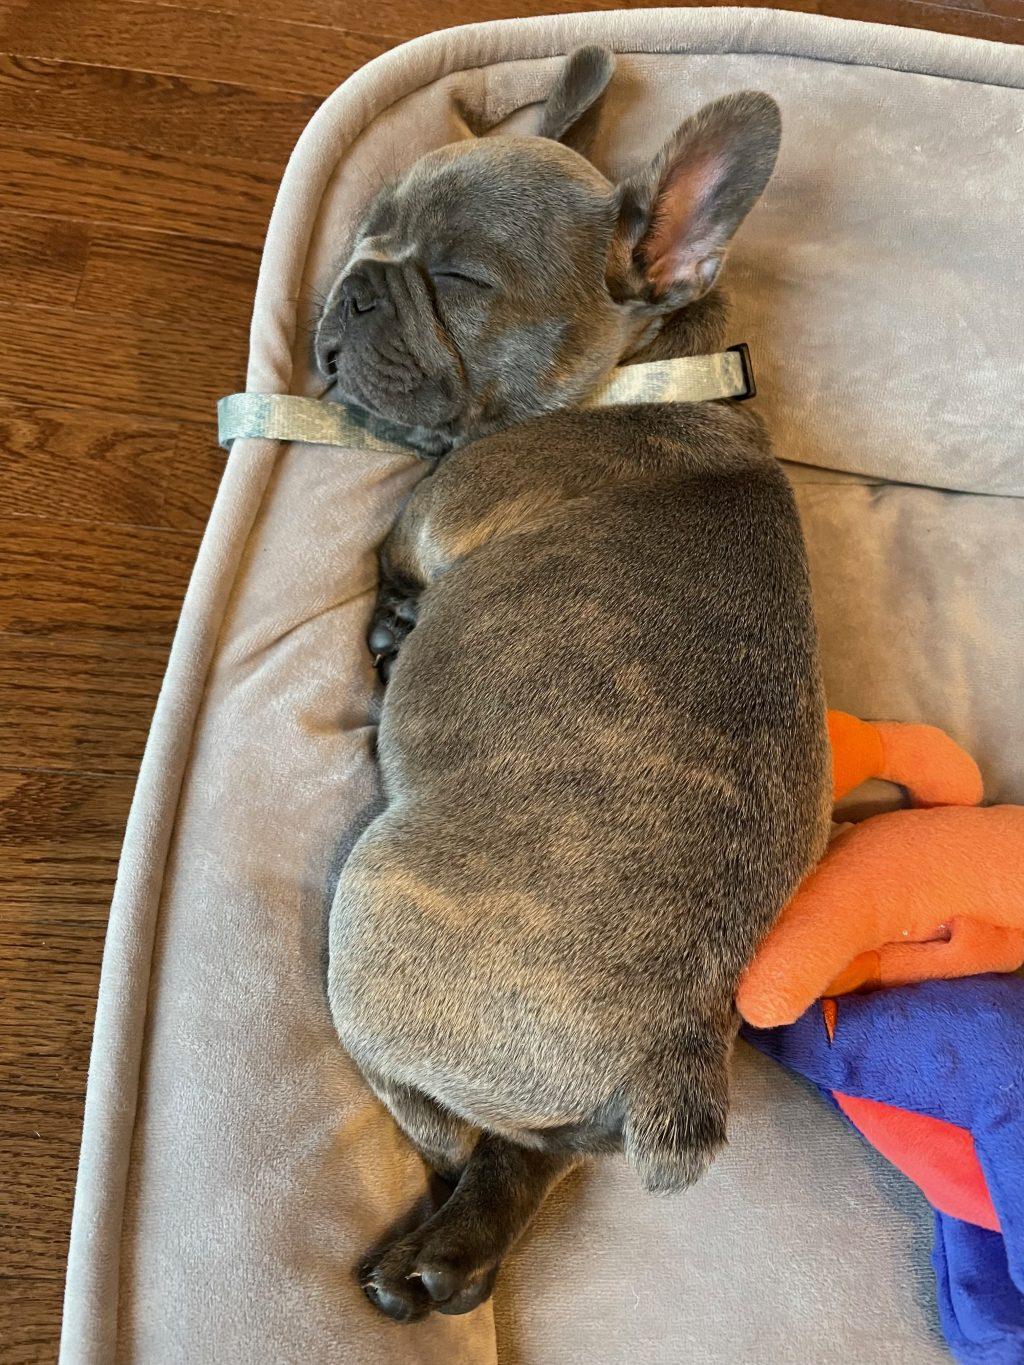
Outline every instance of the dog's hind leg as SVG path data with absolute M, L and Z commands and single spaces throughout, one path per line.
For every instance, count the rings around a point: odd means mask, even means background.
M 454 1182 L 467 1164 L 479 1131 L 413 1087 L 386 1078 L 372 1071 L 364 1070 L 364 1076 L 373 1091 L 389 1110 L 399 1125 L 430 1167 L 447 1181 Z
M 473 1310 L 491 1294 L 499 1264 L 525 1230 L 553 1185 L 579 1158 L 570 1152 L 552 1152 L 520 1147 L 497 1135 L 481 1135 L 449 1200 L 419 1228 L 397 1240 L 361 1267 L 361 1282 L 368 1297 L 384 1313 L 398 1322 L 412 1321 L 434 1311 L 455 1315 Z

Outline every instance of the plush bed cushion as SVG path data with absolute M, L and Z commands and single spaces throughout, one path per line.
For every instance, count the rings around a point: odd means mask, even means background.
M 928 1262 L 929 1216 L 917 1196 L 803 1087 L 744 1049 L 737 1055 L 732 1145 L 703 1184 L 673 1201 L 642 1196 L 622 1162 L 609 1161 L 565 1183 L 507 1267 L 493 1307 L 400 1330 L 372 1312 L 350 1274 L 356 1255 L 423 1189 L 422 1167 L 336 1045 L 324 996 L 325 919 L 338 866 L 377 801 L 369 749 L 372 676 L 362 640 L 374 588 L 374 550 L 420 469 L 406 458 L 250 439 L 235 442 L 195 569 L 139 778 L 112 911 L 98 1009 L 68 1274 L 62 1357 L 67 1362 L 410 1362 L 536 1365 L 701 1362 L 941 1361 Z M 783 105 L 785 133 L 778 174 L 736 241 L 734 339 L 752 343 L 762 393 L 757 402 L 793 475 L 808 536 L 831 703 L 863 714 L 943 723 L 980 758 L 992 799 L 1024 800 L 1022 657 L 1024 653 L 1024 438 L 1020 339 L 1023 65 L 1021 49 L 776 12 L 720 9 L 607 13 L 476 26 L 423 38 L 369 65 L 327 101 L 298 143 L 271 223 L 254 315 L 249 389 L 317 395 L 306 324 L 377 177 L 451 138 L 453 96 L 505 127 L 529 131 L 562 53 L 582 41 L 603 41 L 623 54 L 596 155 L 610 172 L 645 154 L 701 100 L 745 86 L 769 90 Z

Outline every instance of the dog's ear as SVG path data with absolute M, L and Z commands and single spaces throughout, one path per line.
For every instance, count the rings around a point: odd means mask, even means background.
M 461 95 L 456 93 L 449 108 L 450 141 L 455 142 L 475 139 L 484 136 L 488 129 L 483 117 L 465 101 Z
M 595 132 L 600 101 L 614 71 L 614 56 L 609 50 L 598 46 L 587 46 L 577 49 L 568 56 L 546 101 L 539 130 L 539 136 L 564 143 L 585 156 Z
M 625 182 L 619 189 L 619 217 L 609 261 L 608 287 L 619 302 L 635 300 L 669 313 L 703 296 L 716 281 L 729 241 L 765 187 L 775 165 L 781 134 L 780 110 L 770 95 L 745 91 L 710 103 L 686 121 L 645 171 Z
M 705 1036 L 685 1032 L 650 1054 L 633 1075 L 624 1096 L 623 1146 L 626 1158 L 650 1193 L 675 1193 L 699 1179 L 725 1141 L 728 1101 L 727 1043 L 710 1033 Z

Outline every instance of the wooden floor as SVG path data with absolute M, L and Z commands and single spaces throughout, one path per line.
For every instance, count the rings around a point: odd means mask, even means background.
M 261 243 L 281 170 L 296 136 L 324 96 L 364 61 L 399 41 L 444 24 L 562 8 L 545 0 L 247 0 L 0 0 L 0 683 L 0 1362 L 48 1361 L 55 1355 L 83 1095 L 106 914 L 134 779 L 180 603 L 221 467 L 212 418 L 216 398 L 242 384 L 248 320 Z M 884 21 L 1017 43 L 1024 41 L 1024 0 L 789 0 L 784 8 Z

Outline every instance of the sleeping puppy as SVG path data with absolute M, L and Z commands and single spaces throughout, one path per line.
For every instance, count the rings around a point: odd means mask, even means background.
M 382 586 L 370 640 L 392 663 L 377 747 L 387 804 L 350 854 L 331 909 L 329 995 L 338 1034 L 371 1086 L 452 1193 L 432 1218 L 367 1259 L 362 1282 L 373 1303 L 395 1320 L 469 1311 L 489 1295 L 497 1267 L 555 1182 L 579 1160 L 621 1149 L 649 1191 L 677 1191 L 698 1178 L 725 1139 L 734 993 L 741 970 L 826 841 L 829 812 L 828 750 L 804 549 L 791 492 L 756 417 L 734 402 L 572 410 L 622 360 L 707 352 L 722 345 L 724 310 L 715 284 L 729 240 L 771 176 L 781 132 L 775 102 L 754 92 L 718 100 L 688 119 L 645 170 L 613 186 L 579 151 L 613 67 L 610 54 L 591 47 L 568 58 L 545 105 L 539 137 L 471 138 L 427 155 L 373 205 L 318 324 L 317 359 L 343 399 L 440 462 L 415 490 L 381 551 Z

